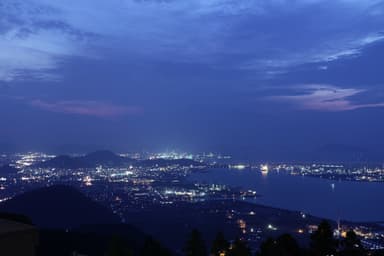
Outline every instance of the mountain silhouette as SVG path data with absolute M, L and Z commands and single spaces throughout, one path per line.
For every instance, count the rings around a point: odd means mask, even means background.
M 69 169 L 88 168 L 94 168 L 100 165 L 111 167 L 121 166 L 127 164 L 133 163 L 135 160 L 128 158 L 122 157 L 110 151 L 104 150 L 99 150 L 101 151 L 96 151 L 88 154 L 84 156 L 78 156 L 74 157 L 65 155 L 58 156 L 44 162 L 39 163 L 35 165 L 36 167 L 47 168 Z
M 106 150 L 100 150 L 88 154 L 84 156 L 80 156 L 74 157 L 66 155 L 62 155 L 40 163 L 36 164 L 35 167 L 46 168 L 70 169 L 89 168 L 94 168 L 100 165 L 107 167 L 118 167 L 127 165 L 131 165 L 147 167 L 163 167 L 171 165 L 188 166 L 198 166 L 202 163 L 189 159 L 152 159 L 137 161 L 137 160 L 125 157 L 122 157 L 110 151 Z
M 74 188 L 62 185 L 56 185 L 54 186 L 42 188 L 27 192 L 0 204 L 0 218 L 28 224 L 34 224 L 38 228 L 39 236 L 39 243 L 37 248 L 37 255 L 45 256 L 90 255 L 99 256 L 112 255 L 107 253 L 114 249 L 122 249 L 126 250 L 134 255 L 139 255 L 149 236 L 132 225 L 121 223 L 118 217 L 105 207 L 93 201 Z
M 88 154 L 83 157 L 82 158 L 83 161 L 93 165 L 99 165 L 116 166 L 128 163 L 134 161 L 131 159 L 122 157 L 110 151 L 106 150 L 100 150 Z
M 82 158 L 77 157 L 73 157 L 66 155 L 60 155 L 44 162 L 39 163 L 35 165 L 35 167 L 48 168 L 67 169 L 88 168 L 92 167 L 93 166 L 89 163 L 85 162 Z
M 104 224 L 113 224 L 120 223 L 120 219 L 107 208 L 93 201 L 74 188 L 62 185 L 57 185 L 34 190 L 24 193 L 0 204 L 0 212 L 6 212 L 25 215 L 29 217 L 36 226 L 47 228 L 75 228 L 83 225 Z

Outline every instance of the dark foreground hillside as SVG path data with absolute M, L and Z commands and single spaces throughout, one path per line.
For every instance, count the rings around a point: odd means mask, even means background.
M 190 205 L 179 205 L 172 207 L 154 208 L 127 215 L 130 225 L 120 223 L 118 218 L 108 209 L 96 203 L 75 189 L 65 186 L 54 186 L 25 193 L 0 204 L 0 256 L 67 256 L 71 255 L 100 256 L 169 256 L 174 255 L 197 256 L 220 255 L 233 256 L 320 256 L 327 255 L 350 256 L 383 255 L 381 251 L 367 251 L 353 230 L 349 230 L 343 238 L 336 238 L 333 233 L 335 223 L 310 217 L 305 217 L 306 224 L 314 222 L 319 226 L 310 234 L 301 234 L 301 238 L 293 235 L 292 228 L 302 221 L 299 213 L 244 203 L 226 201 L 208 202 Z M 219 217 L 224 213 L 232 219 L 235 212 L 227 210 L 234 208 L 248 214 L 240 216 L 249 224 L 259 226 L 271 221 L 280 227 L 282 231 L 267 233 L 257 250 L 251 250 L 249 240 L 240 238 L 241 234 L 232 229 L 229 220 Z M 161 244 L 141 231 L 143 229 L 174 251 L 168 250 Z
M 12 199 L 0 204 L 0 211 L 25 215 L 29 217 L 36 226 L 44 228 L 75 228 L 82 225 L 101 224 L 116 224 L 120 223 L 119 218 L 108 209 L 93 201 L 74 188 L 65 186 L 58 185 L 39 189 L 22 194 L 17 196 Z
M 0 228 L 1 232 L 0 241 L 0 256 L 27 256 L 31 255 L 50 256 L 86 255 L 90 256 L 119 255 L 144 255 L 143 251 L 153 250 L 162 253 L 161 255 L 172 255 L 169 251 L 138 229 L 128 225 L 120 223 L 119 218 L 108 209 L 93 201 L 74 188 L 60 185 L 35 190 L 25 193 L 5 202 L 0 205 Z M 17 249 L 26 245 L 31 248 L 29 254 L 26 250 L 21 255 Z M 30 238 L 24 238 L 34 229 L 37 235 Z M 5 249 L 1 246 L 8 244 L 13 250 Z M 32 252 L 31 244 L 38 244 Z M 25 231 L 18 227 L 28 227 Z M 19 234 L 15 237 L 15 228 Z M 11 245 L 9 241 L 13 241 Z

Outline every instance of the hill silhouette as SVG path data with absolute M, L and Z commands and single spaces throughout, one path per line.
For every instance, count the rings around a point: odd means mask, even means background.
M 131 159 L 122 157 L 110 151 L 106 150 L 100 150 L 88 154 L 83 157 L 82 156 L 82 160 L 90 164 L 95 165 L 99 165 L 116 166 L 128 163 L 134 161 Z
M 51 159 L 44 162 L 39 163 L 35 165 L 36 167 L 47 168 L 69 169 L 88 168 L 93 168 L 100 165 L 112 167 L 121 166 L 125 164 L 129 164 L 135 161 L 135 160 L 128 158 L 122 157 L 110 151 L 104 150 L 99 150 L 101 151 L 96 151 L 88 154 L 84 156 L 78 156 L 74 157 L 66 155 L 61 155 Z
M 93 201 L 77 190 L 68 186 L 58 185 L 39 189 L 24 193 L 0 204 L 0 211 L 25 215 L 29 217 L 36 226 L 47 228 L 75 228 L 83 225 L 104 224 L 115 224 L 120 223 L 120 219 L 107 208 Z
M 188 166 L 198 166 L 202 163 L 189 159 L 152 159 L 137 161 L 137 160 L 125 157 L 122 157 L 110 151 L 106 150 L 100 150 L 88 154 L 84 156 L 72 157 L 73 156 L 64 155 L 58 156 L 47 161 L 36 164 L 35 167 L 46 168 L 69 169 L 94 168 L 100 165 L 108 167 L 117 167 L 127 165 L 131 165 L 149 167 L 163 167 L 171 165 Z
M 0 218 L 28 224 L 33 224 L 38 227 L 39 237 L 39 242 L 36 253 L 40 256 L 47 256 L 86 255 L 103 256 L 116 254 L 105 254 L 116 249 L 126 250 L 133 255 L 140 255 L 149 236 L 140 230 L 128 224 L 122 224 L 117 216 L 113 214 L 110 210 L 93 201 L 74 188 L 62 185 L 57 185 L 27 192 L 0 204 Z
M 73 157 L 66 155 L 60 155 L 44 162 L 39 163 L 35 165 L 36 167 L 47 168 L 67 169 L 88 168 L 93 166 L 82 159 L 78 157 Z

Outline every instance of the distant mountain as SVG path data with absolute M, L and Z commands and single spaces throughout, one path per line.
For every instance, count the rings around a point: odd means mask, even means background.
M 137 160 L 125 157 L 122 157 L 110 151 L 106 150 L 100 150 L 88 154 L 84 156 L 74 157 L 69 156 L 65 155 L 58 156 L 52 159 L 39 163 L 35 165 L 36 167 L 47 168 L 69 169 L 88 168 L 94 168 L 100 165 L 108 167 L 115 167 L 127 165 L 132 165 L 148 167 L 157 166 L 162 167 L 171 165 L 188 166 L 199 166 L 202 164 L 194 160 L 188 159 L 154 159 L 137 161 Z
M 48 151 L 58 155 L 65 154 L 82 154 L 85 152 L 92 152 L 97 150 L 101 148 L 105 148 L 105 145 L 91 144 L 63 144 L 59 145 L 56 145 L 51 147 L 44 151 Z
M 84 156 L 74 157 L 68 156 L 66 155 L 58 156 L 54 158 L 38 164 L 37 163 L 36 167 L 49 168 L 75 169 L 80 168 L 93 168 L 99 165 L 107 166 L 112 167 L 121 166 L 125 164 L 129 164 L 135 162 L 135 160 L 128 158 L 122 157 L 110 151 L 104 150 L 96 151 L 88 154 Z
M 5 166 L 0 166 L 0 175 L 6 175 L 15 174 L 20 170 L 16 168 L 9 165 L 3 165 Z
M 75 228 L 83 225 L 104 224 L 113 224 L 120 223 L 120 219 L 107 208 L 93 201 L 77 190 L 71 187 L 59 185 L 39 189 L 24 193 L 0 204 L 0 212 L 6 212 L 25 215 L 31 218 L 32 222 L 39 227 L 54 228 Z
M 86 155 L 82 158 L 83 161 L 93 165 L 99 165 L 116 166 L 121 165 L 128 162 L 132 162 L 133 160 L 131 159 L 122 157 L 110 151 L 106 150 L 99 150 L 101 151 L 96 151 Z
M 73 157 L 66 155 L 62 155 L 53 158 L 44 162 L 39 163 L 34 166 L 45 168 L 49 168 L 68 169 L 85 168 L 92 167 L 92 165 L 86 162 L 81 158 L 77 157 Z

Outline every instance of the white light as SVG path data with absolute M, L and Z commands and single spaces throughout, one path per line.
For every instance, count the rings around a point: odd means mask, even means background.
M 240 164 L 232 166 L 234 169 L 242 170 L 246 168 L 246 166 L 242 164 Z
M 262 172 L 268 172 L 269 170 L 269 166 L 266 164 L 262 165 L 261 164 L 260 168 Z

